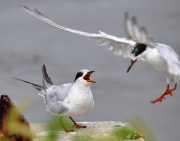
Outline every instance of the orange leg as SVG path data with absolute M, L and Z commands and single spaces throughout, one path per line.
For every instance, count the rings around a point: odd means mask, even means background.
M 80 125 L 75 122 L 70 115 L 69 119 L 70 118 L 74 124 L 75 127 L 78 128 L 86 128 L 87 126 Z
M 163 93 L 165 94 L 163 94 L 158 98 L 150 102 L 154 103 L 153 104 L 157 102 L 162 102 L 163 99 L 165 99 L 164 96 L 169 94 L 170 95 L 172 96 L 172 92 L 176 90 L 177 88 L 177 84 L 175 84 L 174 88 L 170 90 L 169 88 L 169 84 L 168 84 L 165 92 Z
M 74 130 L 68 129 L 66 129 L 62 122 L 62 118 L 60 116 L 60 121 L 62 125 L 64 130 L 66 133 L 70 132 L 74 132 Z

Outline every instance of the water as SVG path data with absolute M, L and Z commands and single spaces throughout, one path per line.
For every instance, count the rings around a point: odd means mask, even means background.
M 41 66 L 45 64 L 48 72 L 55 84 L 59 84 L 73 82 L 75 76 L 77 71 L 84 68 L 97 71 L 91 77 L 98 82 L 92 85 L 92 90 L 95 101 L 95 107 L 89 112 L 81 116 L 75 118 L 76 121 L 105 121 L 109 120 L 120 121 L 125 121 L 131 113 L 135 113 L 141 116 L 149 125 L 153 130 L 160 141 L 179 140 L 179 136 L 180 124 L 179 120 L 180 114 L 180 98 L 179 89 L 173 93 L 173 97 L 167 96 L 163 102 L 154 105 L 149 102 L 155 99 L 161 95 L 165 90 L 166 86 L 166 80 L 164 76 L 156 71 L 148 64 L 139 60 L 128 74 L 125 73 L 131 60 L 115 56 L 111 52 L 106 50 L 102 47 L 97 46 L 94 41 L 75 35 L 58 30 L 43 23 L 21 9 L 18 4 L 26 5 L 30 8 L 36 8 L 54 21 L 68 27 L 97 34 L 98 30 L 120 37 L 126 37 L 122 24 L 124 14 L 127 10 L 130 15 L 136 15 L 139 25 L 143 25 L 147 28 L 149 36 L 152 36 L 156 42 L 167 44 L 173 47 L 176 52 L 180 54 L 179 42 L 180 32 L 179 24 L 180 18 L 179 0 L 144 1 L 140 0 L 132 1 L 128 0 L 124 1 L 114 0 L 110 1 L 106 0 L 93 0 L 89 1 L 73 0 L 30 1 L 15 0 L 13 1 L 7 0 L 1 2 L 0 9 L 0 27 L 1 31 L 0 38 L 0 65 L 0 79 L 1 77 L 0 86 L 1 94 L 8 94 L 15 104 L 19 102 L 21 98 L 28 98 L 31 105 L 24 113 L 25 117 L 31 122 L 45 122 L 50 115 L 45 110 L 46 106 L 41 97 L 37 95 L 37 91 L 32 87 L 28 85 L 8 77 L 15 77 L 27 80 L 38 84 L 42 84 Z M 175 86 L 172 83 L 171 87 Z

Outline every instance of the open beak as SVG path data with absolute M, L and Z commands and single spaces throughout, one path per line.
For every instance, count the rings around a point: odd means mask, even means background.
M 127 70 L 127 74 L 128 73 L 137 60 L 136 58 L 136 60 L 132 61 L 134 60 L 131 60 L 131 63 Z
M 94 72 L 96 71 L 90 71 L 82 78 L 88 82 L 97 83 L 95 81 L 91 79 L 90 75 Z

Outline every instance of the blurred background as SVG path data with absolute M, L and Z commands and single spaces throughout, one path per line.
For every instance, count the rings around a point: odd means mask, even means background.
M 179 140 L 180 136 L 179 132 L 180 130 L 180 87 L 173 94 L 173 98 L 168 95 L 162 103 L 152 104 L 149 102 L 160 96 L 166 90 L 166 77 L 155 70 L 148 64 L 139 60 L 127 75 L 126 72 L 131 59 L 123 59 L 122 57 L 114 56 L 112 52 L 108 51 L 103 47 L 96 46 L 95 41 L 80 36 L 61 31 L 50 26 L 33 17 L 17 5 L 19 4 L 24 5 L 32 9 L 37 9 L 51 19 L 59 24 L 70 28 L 93 33 L 98 33 L 99 30 L 119 37 L 127 37 L 123 27 L 124 12 L 128 11 L 130 16 L 136 16 L 140 26 L 146 26 L 149 36 L 154 38 L 155 42 L 167 44 L 172 47 L 180 55 L 180 7 L 180 0 L 158 0 L 145 1 L 141 0 L 127 0 L 123 1 L 117 0 L 53 0 L 5 0 L 0 2 L 0 81 L 0 94 L 8 94 L 15 104 L 23 98 L 29 99 L 30 107 L 23 113 L 29 122 L 46 122 L 50 114 L 45 111 L 46 107 L 42 98 L 32 86 L 12 79 L 9 77 L 15 77 L 29 81 L 38 84 L 42 84 L 42 77 L 41 68 L 44 63 L 50 76 L 55 85 L 73 82 L 77 71 L 84 68 L 95 71 L 91 77 L 98 83 L 92 85 L 92 90 L 95 102 L 95 107 L 87 113 L 78 117 L 73 117 L 77 121 L 126 121 L 127 117 L 133 113 L 140 115 L 147 123 L 157 136 L 159 141 Z M 174 83 L 170 85 L 174 88 Z

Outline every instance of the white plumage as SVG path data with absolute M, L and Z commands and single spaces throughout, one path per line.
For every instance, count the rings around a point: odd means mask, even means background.
M 84 128 L 87 126 L 78 125 L 72 118 L 72 116 L 78 116 L 83 114 L 90 110 L 90 109 L 94 107 L 94 103 L 93 96 L 91 90 L 91 83 L 95 83 L 95 81 L 90 78 L 91 73 L 95 72 L 84 69 L 79 71 L 76 76 L 74 82 L 75 83 L 69 83 L 61 85 L 53 85 L 53 83 L 48 75 L 46 71 L 45 65 L 44 64 L 42 68 L 43 76 L 43 86 L 38 85 L 27 81 L 16 78 L 14 78 L 14 79 L 22 81 L 29 84 L 34 85 L 32 86 L 38 90 L 39 90 L 39 95 L 40 95 L 44 98 L 44 102 L 45 102 L 47 106 L 47 110 L 51 112 L 52 114 L 62 116 L 67 116 L 73 121 L 74 125 L 78 128 Z M 68 132 L 73 130 L 67 130 L 64 126 L 64 131 Z
M 119 38 L 112 35 L 109 35 L 105 33 L 100 31 L 100 33 L 99 34 L 83 32 L 81 31 L 75 30 L 61 26 L 50 20 L 43 15 L 43 14 L 36 10 L 34 11 L 24 6 L 19 5 L 26 11 L 42 21 L 54 27 L 68 32 L 73 33 L 95 39 L 98 43 L 98 45 L 102 46 L 106 46 L 107 49 L 113 51 L 115 55 L 122 56 L 126 58 L 131 58 L 131 63 L 127 71 L 128 72 L 138 59 L 143 60 L 150 64 L 158 71 L 166 76 L 167 82 L 167 88 L 165 92 L 160 97 L 155 100 L 151 101 L 152 103 L 161 102 L 164 98 L 165 100 L 164 96 L 168 94 L 172 95 L 172 91 L 176 90 L 177 85 L 180 81 L 180 58 L 177 54 L 171 47 L 164 44 L 156 43 L 155 44 L 151 37 L 150 39 L 147 35 L 147 32 L 145 28 L 145 27 L 140 28 L 137 26 L 137 22 L 135 17 L 133 17 L 130 20 L 127 13 L 125 13 L 124 24 L 126 32 L 130 40 L 129 40 L 125 38 Z M 169 88 L 169 83 L 172 81 L 176 82 L 175 83 L 175 87 L 171 90 Z

